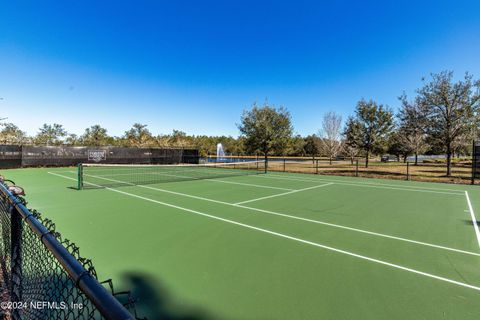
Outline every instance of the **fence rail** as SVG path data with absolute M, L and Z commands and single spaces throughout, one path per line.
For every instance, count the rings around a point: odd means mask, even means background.
M 95 270 L 90 260 L 81 257 L 78 248 L 68 240 L 62 239 L 60 234 L 55 230 L 55 226 L 50 220 L 42 218 L 37 211 L 27 209 L 25 200 L 11 193 L 7 185 L 2 182 L 0 186 L 0 230 L 1 234 L 0 245 L 0 290 L 2 302 L 8 302 L 17 308 L 1 308 L 0 313 L 3 319 L 135 319 L 125 306 L 120 303 L 113 294 L 98 282 Z M 116 296 L 125 300 L 127 306 L 134 308 L 134 304 L 128 292 L 120 292 Z
M 382 162 L 375 159 L 370 160 L 367 168 L 365 164 L 365 159 L 339 159 L 296 157 L 268 157 L 268 171 L 273 172 L 287 172 L 313 174 L 381 178 L 417 181 L 468 184 L 472 184 L 472 160 L 466 159 L 455 159 L 452 164 L 450 177 L 446 175 L 447 167 L 443 159 L 428 159 L 416 163 L 408 161 L 404 162 L 398 161 Z M 202 160 L 206 162 L 234 162 L 256 160 L 257 156 L 247 156 L 237 157 L 233 156 L 218 158 L 214 156 L 210 156 Z
M 295 161 L 285 159 L 284 161 L 269 161 L 268 166 L 268 171 L 274 171 L 304 173 L 330 175 L 349 176 L 409 180 L 431 182 L 442 182 L 447 183 L 470 184 L 472 181 L 472 170 L 471 163 L 457 163 L 452 165 L 450 177 L 446 175 L 447 169 L 446 164 L 430 164 L 420 163 L 416 165 L 410 162 L 395 162 L 389 163 L 375 162 L 371 162 L 366 166 L 364 161 L 356 160 L 352 162 L 348 161 L 334 161 L 330 162 L 325 160 Z

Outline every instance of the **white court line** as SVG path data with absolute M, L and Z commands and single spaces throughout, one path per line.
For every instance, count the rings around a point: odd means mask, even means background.
M 334 252 L 383 265 L 393 268 L 424 276 L 430 278 L 478 291 L 480 291 L 480 287 L 443 277 L 403 266 L 385 261 L 365 256 L 344 250 L 324 245 L 316 242 L 310 241 L 265 229 L 246 224 L 194 210 L 163 202 L 131 193 L 107 187 L 103 187 L 104 189 L 131 197 L 158 204 L 168 207 L 187 212 L 206 217 L 212 219 L 221 221 L 264 233 L 301 243 L 306 244 Z M 73 180 L 77 180 L 73 178 L 49 172 L 51 174 Z M 91 185 L 102 188 L 102 186 L 91 183 L 87 183 Z
M 477 240 L 479 246 L 480 248 L 480 231 L 478 225 L 470 199 L 467 191 L 465 191 L 465 195 L 467 200 L 468 205 L 471 216 L 472 222 L 475 232 Z
M 331 227 L 352 231 L 385 238 L 406 242 L 449 251 L 476 256 L 480 256 L 480 254 L 472 252 L 454 248 L 433 244 L 385 234 L 370 231 L 321 221 L 286 214 L 267 210 L 230 203 L 218 200 L 211 199 L 163 189 L 153 187 L 144 185 L 135 185 L 126 183 L 124 184 L 143 188 L 176 195 L 209 202 L 221 204 L 264 213 L 307 222 L 314 223 Z M 49 173 L 57 176 L 76 181 L 76 179 L 62 175 L 50 172 Z
M 296 191 L 298 191 L 297 190 L 289 188 L 285 188 L 269 186 L 253 184 L 236 182 L 230 181 L 218 180 L 215 178 L 213 179 L 205 179 L 204 181 L 214 182 L 218 182 L 223 183 L 240 185 L 249 186 L 260 188 L 274 189 L 277 190 L 287 190 L 291 192 Z
M 182 177 L 190 179 L 199 180 L 210 182 L 224 183 L 229 184 L 241 185 L 254 187 L 261 188 L 272 189 L 277 190 L 292 191 L 295 189 L 270 186 L 269 186 L 254 184 L 237 182 L 220 180 L 216 180 L 219 178 L 207 179 L 202 179 L 190 176 L 181 175 L 181 176 L 173 174 L 172 175 L 168 174 L 160 173 L 156 173 L 154 174 L 176 177 Z M 99 176 L 94 176 L 97 177 Z
M 442 191 L 462 192 L 462 195 L 464 190 L 444 188 L 423 187 L 419 186 L 405 185 L 401 185 L 382 183 L 367 182 L 353 181 L 354 182 L 348 181 L 336 180 L 332 179 L 320 178 L 310 178 L 298 177 L 298 175 L 302 175 L 307 176 L 304 174 L 297 174 L 294 179 L 306 179 L 314 181 L 326 181 L 331 182 L 338 183 L 342 182 L 363 185 L 388 186 L 393 187 L 411 188 L 425 190 Z M 285 177 L 285 175 L 277 174 L 273 173 L 269 173 L 268 175 L 278 177 Z M 310 174 L 310 176 L 324 177 L 324 175 L 316 175 Z M 336 177 L 341 177 L 340 175 Z M 287 178 L 292 178 L 291 176 Z M 373 180 L 375 179 L 370 179 Z M 397 180 L 400 181 L 402 180 Z
M 276 175 L 270 175 L 256 175 L 253 177 L 258 177 L 270 179 L 284 180 L 299 181 L 309 182 L 328 181 L 332 181 L 338 185 L 345 185 L 361 187 L 368 187 L 375 188 L 396 190 L 418 192 L 432 193 L 443 194 L 458 195 L 463 196 L 463 190 L 458 190 L 457 192 L 435 191 L 427 189 L 412 189 L 401 187 L 396 187 L 384 186 L 380 184 L 376 185 L 370 184 L 363 184 L 353 183 L 338 181 L 323 179 L 311 179 L 293 178 L 289 178 Z
M 303 191 L 314 189 L 331 185 L 334 183 L 326 183 L 328 184 L 319 185 L 305 188 L 301 189 L 298 189 L 283 193 L 267 196 L 253 199 L 239 202 L 238 202 L 233 205 L 238 205 L 248 203 L 266 199 L 282 196 L 290 194 L 297 193 Z

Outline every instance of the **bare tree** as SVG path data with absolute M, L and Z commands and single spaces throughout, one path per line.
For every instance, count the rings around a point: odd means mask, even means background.
M 341 149 L 342 144 L 341 141 L 341 129 L 342 117 L 334 112 L 332 111 L 325 114 L 322 121 L 322 128 L 319 133 L 319 135 L 321 138 L 321 148 L 324 153 L 328 155 L 330 160 L 330 164 L 332 164 L 332 158 L 337 156 Z
M 354 145 L 347 142 L 347 140 L 346 140 L 342 142 L 342 149 L 345 155 L 350 159 L 350 162 L 353 166 L 355 158 L 359 155 L 359 149 Z

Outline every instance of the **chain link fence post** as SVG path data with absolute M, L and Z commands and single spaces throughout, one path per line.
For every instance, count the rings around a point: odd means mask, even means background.
M 472 145 L 472 161 L 471 184 L 474 185 L 475 183 L 475 171 L 477 159 L 476 158 L 476 151 L 475 140 L 473 140 Z
M 22 302 L 22 270 L 22 249 L 21 245 L 22 235 L 22 219 L 20 214 L 14 206 L 10 206 L 11 224 L 11 261 L 10 288 L 10 298 L 12 302 Z M 13 320 L 20 320 L 20 309 L 14 308 L 11 315 Z
M 356 163 L 355 176 L 358 177 L 359 175 L 359 162 L 357 158 Z

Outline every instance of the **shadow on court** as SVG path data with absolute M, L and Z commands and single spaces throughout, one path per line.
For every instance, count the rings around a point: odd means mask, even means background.
M 464 222 L 469 225 L 473 225 L 473 224 L 472 220 L 469 220 L 465 219 Z M 476 223 L 480 228 L 480 221 L 477 220 Z
M 145 274 L 135 273 L 129 273 L 123 276 L 127 286 L 136 300 L 136 307 L 138 316 L 142 318 L 145 317 L 149 320 L 159 319 L 172 320 L 209 320 L 215 318 L 208 315 L 205 311 L 198 307 L 191 307 L 186 310 L 179 310 L 174 308 L 175 303 L 174 299 L 162 285 L 153 277 Z

